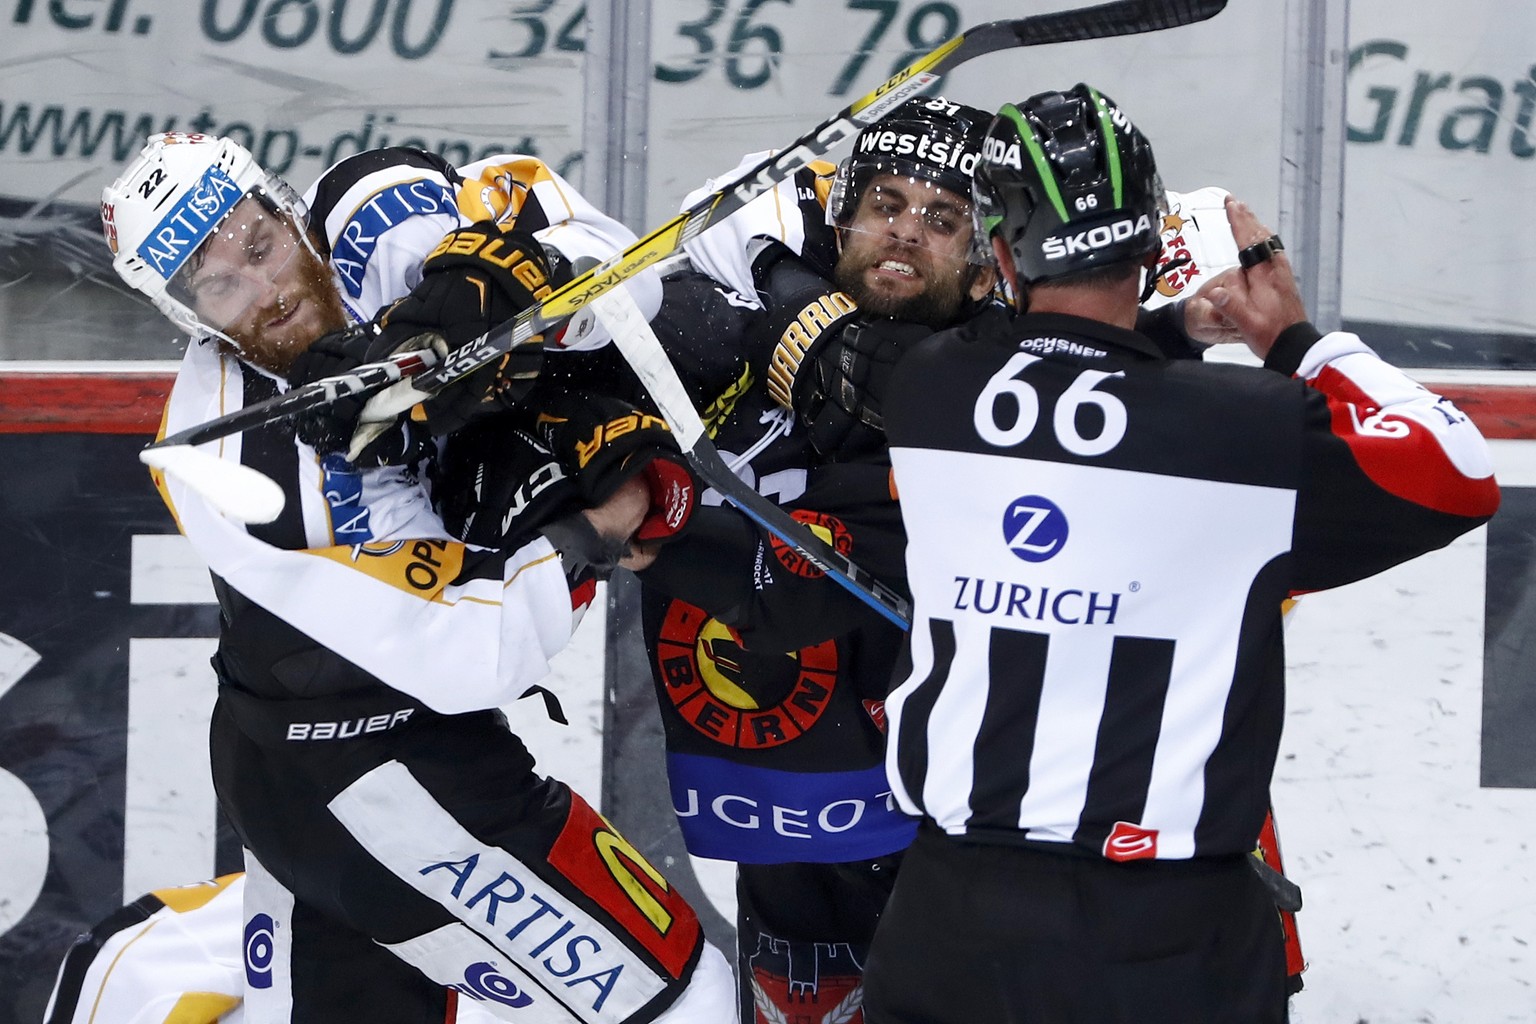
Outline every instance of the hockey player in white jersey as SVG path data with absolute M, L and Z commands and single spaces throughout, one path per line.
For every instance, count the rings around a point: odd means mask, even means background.
M 227 519 L 174 479 L 157 480 L 178 524 L 213 572 L 223 623 L 215 667 L 220 686 L 211 735 L 215 790 L 248 851 L 243 936 L 247 1021 L 448 1021 L 464 999 L 503 1019 L 556 1024 L 728 1020 L 734 1015 L 729 969 L 684 901 L 614 828 L 561 782 L 541 777 L 499 710 L 541 679 L 592 597 L 594 574 L 609 566 L 653 510 L 639 457 L 599 461 L 606 479 L 574 481 L 590 508 L 535 502 L 512 520 L 500 547 L 479 549 L 451 538 L 433 510 L 425 477 L 436 446 L 406 423 L 352 458 L 319 455 L 288 426 L 276 425 L 218 441 L 207 450 L 261 471 L 284 487 L 288 503 L 273 523 L 246 527 Z M 358 154 L 329 170 L 303 200 L 231 140 L 170 133 L 155 138 L 103 195 L 103 227 L 119 273 L 193 337 L 166 409 L 167 434 L 280 392 L 285 374 L 303 376 L 312 341 L 356 323 L 391 341 L 430 328 L 450 341 L 474 336 L 537 300 L 573 259 L 607 256 L 634 239 L 536 159 L 511 155 L 456 169 L 427 153 L 401 149 Z M 517 390 L 496 367 L 425 411 L 458 424 Z M 550 460 L 530 438 L 508 431 L 505 456 L 536 467 Z

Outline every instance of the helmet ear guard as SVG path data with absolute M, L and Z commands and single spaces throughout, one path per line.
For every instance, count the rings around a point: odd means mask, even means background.
M 101 213 L 104 237 L 113 254 L 113 266 L 124 282 L 144 295 L 179 328 L 193 336 L 212 334 L 236 343 L 217 326 L 206 323 L 172 284 L 178 273 L 196 261 L 194 255 L 242 200 L 252 196 L 272 213 L 289 219 L 307 247 L 307 211 L 297 193 L 284 180 L 261 169 L 250 152 L 231 139 L 191 133 L 168 132 L 151 135 L 137 158 L 102 193 Z
M 1085 272 L 1099 267 L 1136 260 L 1159 250 L 1165 200 L 1149 142 L 1112 101 L 1083 83 L 1066 92 L 1041 93 L 1017 105 L 1005 104 L 988 130 L 973 184 L 973 212 L 979 232 L 1000 238 L 1010 249 L 1020 281 L 1029 284 Z

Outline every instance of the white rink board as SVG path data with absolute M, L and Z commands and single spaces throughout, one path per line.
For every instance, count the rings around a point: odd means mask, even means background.
M 1536 1019 L 1536 791 L 1479 788 L 1486 529 L 1479 529 L 1449 547 L 1351 586 L 1302 598 L 1288 628 L 1289 714 L 1272 796 L 1288 872 L 1304 889 L 1305 907 L 1297 919 L 1302 946 L 1309 962 L 1304 991 L 1293 1001 L 1298 1024 L 1503 1024 Z M 1506 486 L 1536 486 L 1536 442 L 1494 442 L 1498 478 Z

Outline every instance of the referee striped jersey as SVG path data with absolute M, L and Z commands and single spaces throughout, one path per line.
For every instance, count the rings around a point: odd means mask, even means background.
M 908 540 L 907 561 L 914 602 L 911 671 L 887 702 L 891 736 L 886 765 L 897 803 L 949 832 L 983 841 L 1069 844 L 1112 859 L 1177 859 L 1251 851 L 1265 815 L 1284 711 L 1281 603 L 1289 595 L 1351 582 L 1440 546 L 1487 520 L 1499 503 L 1486 444 L 1462 412 L 1383 362 L 1354 335 L 1294 327 L 1275 345 L 1267 369 L 1165 360 L 1138 334 L 1067 316 L 998 314 L 934 337 L 903 358 L 893 379 L 885 415 Z

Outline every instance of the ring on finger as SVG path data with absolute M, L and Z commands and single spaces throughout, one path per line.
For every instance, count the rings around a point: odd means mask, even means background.
M 1238 254 L 1240 264 L 1245 270 L 1271 259 L 1274 253 L 1284 250 L 1284 246 L 1278 234 L 1273 234 L 1266 239 L 1252 244 L 1241 249 Z

